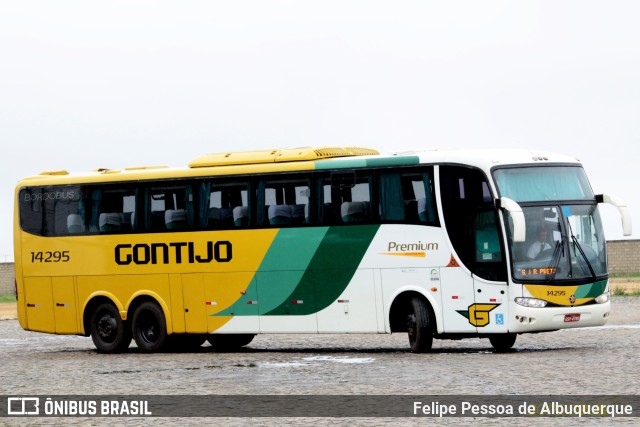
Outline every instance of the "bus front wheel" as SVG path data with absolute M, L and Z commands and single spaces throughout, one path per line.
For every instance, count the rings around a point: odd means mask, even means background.
M 433 334 L 429 322 L 429 308 L 423 299 L 415 297 L 410 300 L 410 309 L 407 318 L 407 329 L 411 351 L 415 353 L 421 353 L 428 352 L 431 348 L 433 340 Z
M 127 349 L 132 339 L 131 331 L 127 322 L 123 321 L 117 308 L 111 303 L 106 302 L 97 306 L 91 317 L 91 337 L 98 351 L 105 353 L 115 353 L 123 351 Z
M 155 352 L 160 350 L 166 345 L 168 334 L 167 336 L 166 323 L 164 313 L 160 306 L 154 302 L 147 301 L 143 303 L 135 310 L 132 321 L 133 337 L 138 347 L 144 352 Z

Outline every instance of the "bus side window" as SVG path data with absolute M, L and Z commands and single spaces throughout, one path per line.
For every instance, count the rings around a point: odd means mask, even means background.
M 89 229 L 92 232 L 111 233 L 126 232 L 130 232 L 134 229 L 133 222 L 135 220 L 136 200 L 136 188 L 129 188 L 123 189 L 120 187 L 116 188 L 112 186 L 97 186 L 91 190 L 91 217 Z
M 279 226 L 294 225 L 299 226 L 310 222 L 310 206 L 311 194 L 308 175 L 292 175 L 280 177 L 276 179 L 262 180 L 258 183 L 257 198 L 257 215 L 258 225 L 269 226 Z
M 436 207 L 434 182 L 433 175 L 433 168 L 428 168 L 418 177 L 412 177 L 412 184 L 417 200 L 417 205 L 418 217 L 420 222 L 428 225 L 439 226 L 439 220 Z
M 475 218 L 474 225 L 476 245 L 476 261 L 481 263 L 500 261 L 502 260 L 502 253 L 497 225 L 496 212 L 492 210 L 478 212 Z
M 432 182 L 432 168 L 411 169 L 392 173 L 383 173 L 378 177 L 381 221 L 400 221 L 406 223 L 421 223 L 431 225 L 438 225 Z
M 23 230 L 33 234 L 45 236 L 57 236 L 82 233 L 86 230 L 85 221 L 85 201 L 81 187 L 75 186 L 63 186 L 61 187 L 30 187 L 21 190 L 19 206 L 20 223 Z
M 249 183 L 248 179 L 240 178 L 234 179 L 219 179 L 202 181 L 199 186 L 199 216 L 200 226 L 205 229 L 219 230 L 222 229 L 230 229 L 238 227 L 245 227 L 250 225 L 251 211 L 249 208 Z
M 350 224 L 371 223 L 373 212 L 371 200 L 371 174 L 364 172 L 344 171 L 339 171 L 325 177 L 322 182 L 322 205 L 320 222 L 324 225 Z
M 147 212 L 146 227 L 148 231 L 172 231 L 193 229 L 195 225 L 195 206 L 192 185 L 185 183 L 184 184 L 172 185 L 150 188 L 145 199 L 145 212 Z

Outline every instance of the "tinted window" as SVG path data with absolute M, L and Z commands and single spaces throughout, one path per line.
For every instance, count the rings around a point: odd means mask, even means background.
M 258 186 L 257 203 L 257 212 L 258 225 L 269 226 L 279 226 L 308 224 L 310 221 L 310 208 L 311 192 L 308 177 L 303 175 L 292 175 L 290 176 L 281 176 L 270 178 L 265 178 L 261 180 Z
M 197 187 L 199 190 L 199 214 L 201 226 L 207 229 L 226 229 L 249 226 L 251 222 L 251 213 L 249 195 L 250 183 L 249 178 L 241 178 L 207 180 L 203 181 Z
M 438 225 L 438 220 L 433 189 L 432 168 L 421 170 L 411 169 L 398 172 L 384 172 L 379 175 L 378 182 L 381 220 L 387 222 L 420 223 L 432 225 Z
M 440 166 L 440 183 L 443 214 L 447 232 L 456 252 L 462 261 L 474 274 L 489 280 L 506 280 L 506 265 L 504 261 L 502 245 L 498 226 L 497 213 L 494 207 L 493 200 L 486 177 L 480 170 L 458 166 Z
M 86 228 L 86 212 L 84 204 L 84 196 L 80 188 L 76 186 L 61 186 L 59 187 L 34 187 L 22 189 L 19 194 L 19 201 L 20 221 L 22 229 L 33 234 L 47 236 L 73 234 L 84 232 Z
M 413 167 L 398 169 L 365 169 L 233 177 L 184 180 L 165 180 L 108 184 L 90 184 L 78 186 L 36 187 L 21 189 L 19 196 L 20 222 L 23 229 L 30 233 L 47 236 L 76 234 L 169 232 L 206 229 L 213 230 L 232 229 L 244 227 L 273 227 L 315 225 L 352 225 L 385 222 L 439 225 L 433 187 L 433 167 Z M 486 187 L 480 190 L 481 197 L 491 198 Z

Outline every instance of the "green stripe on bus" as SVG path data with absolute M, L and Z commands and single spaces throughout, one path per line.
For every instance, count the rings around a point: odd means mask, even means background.
M 330 227 L 316 227 L 312 228 L 304 228 L 280 229 L 275 237 L 250 285 L 246 291 L 246 295 L 257 295 L 259 313 L 263 314 L 279 306 L 296 288 L 327 232 Z M 241 297 L 236 303 L 214 315 L 216 316 L 245 315 L 256 315 L 255 307 L 246 303 Z
M 343 226 L 331 227 L 326 234 L 301 279 L 291 294 L 282 301 L 280 305 L 268 312 L 260 312 L 267 315 L 306 315 L 315 313 L 325 308 L 335 301 L 348 285 L 366 252 L 380 225 L 364 225 L 362 226 Z
M 606 287 L 607 282 L 606 280 L 600 281 L 593 283 L 589 285 L 585 285 L 579 286 L 575 293 L 575 298 L 594 298 L 602 294 Z
M 343 169 L 367 167 L 380 167 L 391 166 L 414 165 L 419 164 L 419 156 L 394 156 L 392 157 L 370 158 L 366 159 L 358 158 L 353 158 L 315 161 L 315 169 L 319 170 L 334 169 Z
M 419 164 L 419 156 L 395 156 L 393 157 L 371 158 L 366 160 L 367 166 L 370 167 L 391 166 L 414 165 Z

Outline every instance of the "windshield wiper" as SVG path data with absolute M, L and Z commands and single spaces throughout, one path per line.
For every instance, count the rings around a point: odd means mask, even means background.
M 588 268 L 592 276 L 594 281 L 596 280 L 596 274 L 591 263 L 587 257 L 585 253 L 577 239 L 572 232 L 571 237 L 575 248 L 577 248 L 582 257 L 585 261 Z
M 572 229 L 570 222 L 567 220 L 568 227 L 574 247 L 579 250 L 578 251 L 581 255 L 585 262 L 592 276 L 594 281 L 596 280 L 596 274 L 591 263 L 585 253 L 577 238 L 575 236 Z M 569 264 L 572 265 L 571 260 L 569 260 Z
M 554 279 L 557 273 L 561 258 L 564 254 L 564 236 L 558 241 L 557 241 L 553 252 L 551 266 L 551 273 L 547 275 L 546 281 L 548 282 Z

